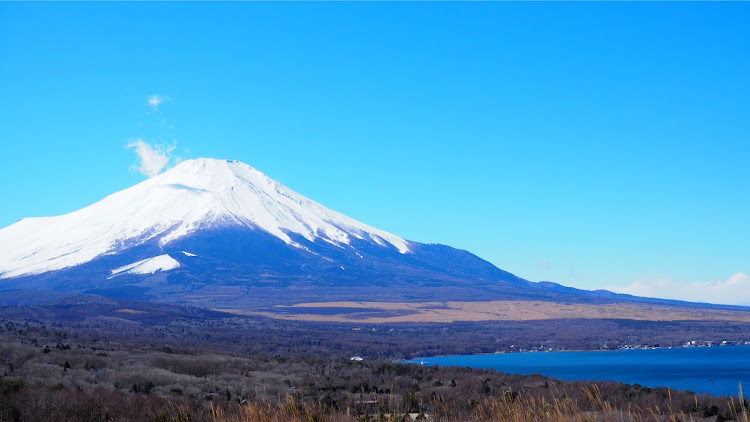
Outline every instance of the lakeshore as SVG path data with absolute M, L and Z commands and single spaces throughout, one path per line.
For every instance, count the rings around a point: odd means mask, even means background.
M 721 396 L 736 396 L 739 392 L 739 385 L 750 385 L 750 345 L 664 348 L 646 349 L 624 349 L 602 353 L 598 351 L 586 351 L 508 353 L 442 356 L 411 359 L 410 363 L 422 363 L 426 365 L 457 366 L 497 370 L 503 372 L 519 374 L 537 374 L 565 380 L 596 381 L 614 381 L 640 385 L 651 388 L 663 387 Z

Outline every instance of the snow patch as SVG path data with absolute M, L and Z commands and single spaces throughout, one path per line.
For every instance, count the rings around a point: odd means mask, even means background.
M 155 257 L 148 258 L 110 271 L 113 273 L 108 278 L 108 279 L 125 274 L 153 274 L 159 271 L 167 271 L 179 267 L 180 263 L 167 254 L 166 254 Z

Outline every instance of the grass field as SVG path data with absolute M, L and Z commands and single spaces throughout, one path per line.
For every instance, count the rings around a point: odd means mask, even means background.
M 501 301 L 467 302 L 442 302 L 325 302 L 305 303 L 261 309 L 215 309 L 219 311 L 245 315 L 257 315 L 287 320 L 326 322 L 349 322 L 379 324 L 386 323 L 416 323 L 474 321 L 525 321 L 555 319 L 623 319 L 641 321 L 690 321 L 694 320 L 713 321 L 750 322 L 750 312 L 738 310 L 727 310 L 645 304 L 596 304 L 560 303 L 541 301 Z

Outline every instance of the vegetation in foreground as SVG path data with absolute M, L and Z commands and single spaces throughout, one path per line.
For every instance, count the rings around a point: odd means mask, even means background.
M 114 341 L 100 335 L 94 336 L 30 324 L 5 321 L 0 330 L 0 421 L 228 421 L 343 421 L 408 420 L 415 418 L 437 421 L 688 421 L 736 420 L 748 422 L 747 401 L 741 398 L 724 398 L 614 383 L 563 382 L 545 377 L 512 375 L 483 370 L 398 364 L 384 359 L 369 359 L 361 362 L 304 355 L 288 356 L 264 354 L 223 353 L 202 348 L 139 343 L 138 339 Z

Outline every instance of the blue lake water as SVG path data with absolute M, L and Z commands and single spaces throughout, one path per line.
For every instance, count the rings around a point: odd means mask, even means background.
M 738 384 L 742 383 L 746 396 L 750 396 L 750 346 L 736 346 L 639 350 L 517 353 L 445 356 L 415 359 L 409 362 L 418 363 L 423 361 L 425 365 L 455 366 L 490 369 L 508 373 L 525 374 L 539 374 L 566 380 L 584 380 L 615 381 L 651 387 L 666 387 L 716 395 L 738 395 Z

